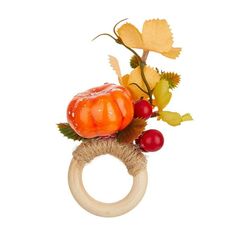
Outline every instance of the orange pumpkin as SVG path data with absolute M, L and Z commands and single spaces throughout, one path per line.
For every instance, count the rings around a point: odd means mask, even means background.
M 70 125 L 80 136 L 87 138 L 91 138 L 99 136 L 105 136 L 113 134 L 118 131 L 123 129 L 130 123 L 133 118 L 134 109 L 133 108 L 133 102 L 129 91 L 125 88 L 121 86 L 112 84 L 105 84 L 98 87 L 92 88 L 84 92 L 77 94 L 68 105 L 67 114 L 67 118 Z

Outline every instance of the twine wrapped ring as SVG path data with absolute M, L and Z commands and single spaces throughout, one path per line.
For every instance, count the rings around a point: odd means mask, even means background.
M 86 210 L 91 213 L 99 216 L 108 217 L 112 217 L 121 215 L 126 213 L 134 208 L 141 200 L 146 190 L 147 184 L 147 180 L 146 159 L 142 152 L 133 144 L 124 144 L 117 142 L 117 140 L 110 138 L 106 139 L 102 139 L 90 140 L 82 142 L 76 149 L 73 153 L 73 158 L 70 165 L 68 177 L 69 185 L 72 194 L 76 201 Z M 117 202 L 111 203 L 104 203 L 96 200 L 89 195 L 86 191 L 83 185 L 82 176 L 83 169 L 85 165 L 91 161 L 96 157 L 105 154 L 109 154 L 114 156 L 121 160 L 126 166 L 128 170 L 129 174 L 133 176 L 133 185 L 130 191 L 126 197 L 121 200 Z

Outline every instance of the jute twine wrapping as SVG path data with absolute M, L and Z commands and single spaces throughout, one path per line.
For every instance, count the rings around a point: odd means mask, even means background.
M 108 154 L 112 155 L 116 157 L 122 161 L 126 166 L 130 175 L 135 176 L 142 170 L 146 168 L 146 164 L 147 162 L 145 157 L 138 147 L 132 144 L 126 144 L 120 143 L 116 140 L 112 138 L 106 139 L 100 139 L 88 140 L 81 143 L 76 149 L 73 153 L 73 158 L 78 161 L 80 165 L 84 165 L 88 163 L 98 156 Z

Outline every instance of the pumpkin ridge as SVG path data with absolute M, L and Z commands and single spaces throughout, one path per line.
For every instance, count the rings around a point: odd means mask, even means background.
M 78 94 L 73 98 L 71 102 L 68 106 L 67 113 L 67 118 L 69 123 L 77 133 L 81 136 L 85 138 L 90 138 L 109 135 L 113 134 L 122 129 L 132 120 L 133 116 L 133 101 L 127 89 L 121 86 L 111 84 L 107 85 L 107 84 L 99 87 L 95 87 L 83 93 Z
M 120 123 L 119 128 L 117 131 L 119 131 L 123 124 L 125 117 L 124 118 L 123 113 L 117 101 L 117 100 L 113 95 L 113 93 L 110 94 L 112 99 L 119 109 L 122 119 Z M 117 90 L 115 91 L 119 91 L 121 90 Z
M 95 119 L 94 118 L 93 114 L 92 113 L 92 109 L 89 109 L 89 116 L 91 117 L 92 121 L 92 125 L 95 131 L 97 132 L 97 128 L 98 126 Z M 89 100 L 89 103 L 90 101 L 93 107 L 93 100 Z M 93 130 L 93 136 L 95 132 Z

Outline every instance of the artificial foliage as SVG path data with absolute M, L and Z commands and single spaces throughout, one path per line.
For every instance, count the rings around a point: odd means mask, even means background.
M 117 23 L 113 28 L 112 34 L 108 33 L 102 33 L 95 37 L 94 40 L 102 36 L 108 36 L 118 45 L 123 47 L 128 50 L 131 54 L 128 60 L 131 70 L 127 73 L 123 74 L 118 60 L 115 56 L 109 55 L 109 63 L 118 78 L 118 82 L 122 88 L 128 90 L 124 94 L 129 93 L 134 104 L 134 111 L 139 101 L 143 99 L 148 102 L 149 106 L 151 105 L 152 111 L 150 118 L 156 119 L 156 123 L 162 121 L 171 126 L 178 126 L 183 122 L 192 120 L 192 116 L 188 113 L 184 114 L 168 110 L 168 105 L 173 98 L 174 89 L 180 86 L 181 78 L 178 72 L 159 71 L 158 66 L 154 67 L 148 65 L 148 57 L 151 52 L 173 60 L 180 56 L 181 48 L 174 46 L 174 39 L 169 25 L 165 19 L 156 19 L 146 20 L 142 26 L 142 30 L 130 23 L 126 22 L 127 18 Z M 121 128 L 114 128 L 113 132 L 103 134 L 103 130 L 100 126 L 100 133 L 96 136 L 94 131 L 92 136 L 82 137 L 76 127 L 75 129 L 68 123 L 62 123 L 58 124 L 58 128 L 63 135 L 73 140 L 83 140 L 91 137 L 94 138 L 111 137 L 115 138 L 120 142 L 127 143 L 131 143 L 138 139 L 144 133 L 147 122 L 145 117 L 135 117 L 135 113 L 133 119 L 129 121 L 130 123 Z M 92 112 L 96 114 L 95 108 L 90 105 Z M 96 103 L 105 98 L 98 97 Z M 121 112 L 123 117 L 128 110 Z M 100 90 L 100 86 L 92 89 L 95 90 Z M 88 90 L 80 95 L 89 94 Z M 129 115 L 133 112 L 129 107 Z M 106 120 L 103 120 L 103 125 L 106 125 Z M 98 120 L 97 116 L 91 119 Z M 87 127 L 91 127 L 91 121 Z M 83 127 L 87 124 L 83 122 Z M 140 49 L 142 53 L 139 55 Z M 107 92 L 107 95 L 112 95 Z M 118 107 L 121 104 L 117 103 Z M 145 109 L 145 106 L 140 110 Z M 76 124 L 77 127 L 81 124 Z M 71 110 L 75 109 L 73 106 Z

